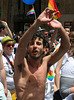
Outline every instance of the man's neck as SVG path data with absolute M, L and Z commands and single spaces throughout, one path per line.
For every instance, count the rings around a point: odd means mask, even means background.
M 9 56 L 13 55 L 10 53 L 3 52 L 5 53 L 5 55 Z
M 28 63 L 29 63 L 31 67 L 36 68 L 34 67 L 38 68 L 41 64 L 42 60 L 42 58 L 38 59 L 34 59 L 30 57 L 28 59 Z

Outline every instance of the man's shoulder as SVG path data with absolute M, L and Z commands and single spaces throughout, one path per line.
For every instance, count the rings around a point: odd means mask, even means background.
M 51 56 L 51 54 L 48 55 L 43 57 L 43 60 L 46 60 L 50 58 Z

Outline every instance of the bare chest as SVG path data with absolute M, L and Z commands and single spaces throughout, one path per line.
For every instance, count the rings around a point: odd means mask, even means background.
M 33 99 L 32 100 L 36 100 L 34 99 L 33 98 L 36 98 L 37 95 L 41 96 L 36 99 L 38 100 L 42 100 L 44 99 L 40 99 L 38 98 L 43 98 L 44 94 L 45 88 L 46 77 L 47 69 L 45 65 L 42 65 L 37 68 L 36 67 L 34 68 L 31 66 L 26 65 L 26 67 L 23 67 L 22 70 L 20 77 L 20 78 L 17 84 L 18 84 L 17 91 L 18 89 L 18 94 L 21 93 L 21 97 L 22 97 L 24 93 L 24 96 L 25 100 L 31 100 L 31 97 Z M 26 99 L 26 97 L 28 98 L 30 99 Z

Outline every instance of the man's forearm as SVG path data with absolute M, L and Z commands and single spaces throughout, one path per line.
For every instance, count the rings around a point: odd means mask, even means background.
M 6 78 L 6 72 L 4 68 L 1 70 L 1 81 L 3 84 L 5 89 L 7 89 L 7 85 Z
M 27 46 L 28 43 L 31 39 L 34 33 L 36 33 L 37 30 L 40 25 L 40 21 L 39 23 L 38 19 L 36 19 L 32 26 L 25 32 L 20 41 L 22 43 L 22 47 L 23 45 L 25 48 L 25 44 Z
M 49 41 L 50 47 L 52 47 L 53 43 L 55 40 L 57 36 L 58 30 L 56 29 L 51 37 L 51 39 Z
M 9 27 L 7 26 L 9 25 L 5 26 L 7 30 L 8 34 L 8 37 L 9 35 L 12 39 L 13 37 L 12 33 Z
M 68 50 L 70 47 L 70 42 L 69 37 L 66 33 L 65 30 L 61 24 L 61 28 L 60 26 L 59 30 L 61 38 L 61 46 L 63 49 L 64 50 Z
M 7 87 L 6 76 L 6 72 L 4 66 L 3 65 L 2 52 L 0 54 L 0 73 L 1 81 L 3 84 L 6 89 Z

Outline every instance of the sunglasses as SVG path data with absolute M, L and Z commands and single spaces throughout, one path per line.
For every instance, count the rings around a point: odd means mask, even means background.
M 10 46 L 14 47 L 14 44 L 6 44 L 7 47 L 12 47 Z

